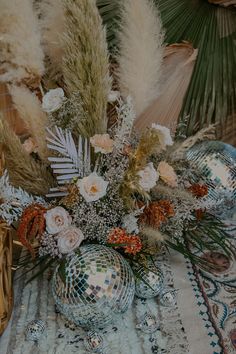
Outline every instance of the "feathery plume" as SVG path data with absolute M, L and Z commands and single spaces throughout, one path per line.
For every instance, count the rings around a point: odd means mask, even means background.
M 30 86 L 37 87 L 44 71 L 44 57 L 42 48 L 40 42 L 40 34 L 37 17 L 33 9 L 33 2 L 30 0 L 0 0 L 0 31 L 1 35 L 0 40 L 0 81 L 5 82 L 11 82 L 16 83 L 23 82 Z
M 66 12 L 66 31 L 63 37 L 64 47 L 63 69 L 64 79 L 69 95 L 79 91 L 83 108 L 83 116 L 78 123 L 81 133 L 87 136 L 91 136 L 97 133 L 105 133 L 107 126 L 107 119 L 106 112 L 108 95 L 110 91 L 109 63 L 106 39 L 106 32 L 102 25 L 102 20 L 97 9 L 95 0 L 64 0 Z
M 119 42 L 120 52 L 118 57 L 119 67 L 118 72 L 120 85 L 123 96 L 131 95 L 134 104 L 134 108 L 137 115 L 141 114 L 147 107 L 159 94 L 159 86 L 163 55 L 163 31 L 157 8 L 152 0 L 126 0 L 121 11 L 121 21 L 119 37 Z
M 159 197 L 164 197 L 172 200 L 175 199 L 188 202 L 192 204 L 196 204 L 196 200 L 190 192 L 186 190 L 178 188 L 174 188 L 158 183 L 152 191 L 153 195 Z
M 63 0 L 41 0 L 38 4 L 39 11 L 40 15 L 40 24 L 42 35 L 42 41 L 44 49 L 46 55 L 48 60 L 47 65 L 47 76 L 51 79 L 55 80 L 59 80 L 62 73 L 62 65 L 63 51 L 62 36 L 65 30 L 65 11 L 63 5 Z
M 47 116 L 42 110 L 41 103 L 35 94 L 33 94 L 30 90 L 23 86 L 9 86 L 9 91 L 11 94 L 14 105 L 18 112 L 21 118 L 25 123 L 36 144 L 38 153 L 41 159 L 47 162 L 48 153 L 46 141 L 46 136 Z
M 148 243 L 149 247 L 152 246 L 156 246 L 157 243 L 162 243 L 166 241 L 167 240 L 167 236 L 165 235 L 157 229 L 149 226 L 143 226 L 141 230 L 141 232 L 146 238 L 146 242 Z
M 8 123 L 3 120 L 0 120 L 0 141 L 3 145 L 3 151 L 5 159 L 5 166 L 9 174 L 10 183 L 15 187 L 19 187 L 30 193 L 38 195 L 45 195 L 53 184 L 53 178 L 50 172 L 48 171 L 47 166 L 38 162 L 28 154 L 24 150 L 19 139 L 9 126 Z

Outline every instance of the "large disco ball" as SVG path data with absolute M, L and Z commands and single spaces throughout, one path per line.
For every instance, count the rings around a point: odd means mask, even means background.
M 206 141 L 195 145 L 190 149 L 188 150 L 186 155 L 193 167 L 194 165 L 202 177 L 203 182 L 208 186 L 208 197 L 216 201 L 222 199 L 232 207 L 236 201 L 236 149 L 232 146 L 219 141 Z
M 59 265 L 56 269 L 53 278 L 52 290 L 55 301 L 60 312 L 73 322 L 78 325 L 87 329 L 92 329 L 103 328 L 112 322 L 115 314 L 125 312 L 131 305 L 134 298 L 135 286 L 133 273 L 128 263 L 119 253 L 112 249 L 101 245 L 90 244 L 80 247 L 79 254 L 74 255 L 66 261 L 65 268 L 63 275 Z

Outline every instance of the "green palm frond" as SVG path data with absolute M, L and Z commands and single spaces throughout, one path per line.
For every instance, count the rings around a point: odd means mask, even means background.
M 119 4 L 121 0 L 97 0 L 97 5 L 99 9 L 100 15 L 102 16 L 104 24 L 106 25 L 108 44 L 109 44 L 109 48 L 112 49 L 116 43 L 116 37 L 115 33 L 119 19 Z
M 233 7 L 223 8 L 209 3 L 205 0 L 155 0 L 159 8 L 163 24 L 166 31 L 166 43 L 170 44 L 186 40 L 192 42 L 194 46 L 199 49 L 199 52 L 192 78 L 183 104 L 179 119 L 180 122 L 186 122 L 186 117 L 188 117 L 187 124 L 184 134 L 191 135 L 204 126 L 215 122 L 225 125 L 227 118 L 235 113 L 236 109 L 236 9 Z M 108 40 L 112 40 L 112 45 L 116 44 L 115 32 L 119 17 L 118 12 L 120 0 L 97 0 L 100 12 L 107 27 L 108 33 Z

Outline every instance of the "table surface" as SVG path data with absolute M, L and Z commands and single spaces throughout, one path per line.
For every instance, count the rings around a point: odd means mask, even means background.
M 174 253 L 170 255 L 163 255 L 158 260 L 165 277 L 165 286 L 177 288 L 177 304 L 171 307 L 164 307 L 159 304 L 158 298 L 143 300 L 136 298 L 131 309 L 123 315 L 116 316 L 114 324 L 101 332 L 105 345 L 104 354 L 153 354 L 157 353 L 176 354 L 222 354 L 236 353 L 236 263 L 226 259 L 219 254 L 213 255 L 222 266 L 221 271 L 216 274 L 203 272 L 186 260 L 179 254 Z M 49 274 L 45 273 L 43 277 L 37 279 L 25 286 L 28 274 L 15 281 L 14 287 L 15 295 L 15 304 L 12 318 L 7 329 L 0 340 L 0 354 L 38 354 L 45 353 L 52 354 L 77 353 L 82 354 L 87 353 L 84 346 L 83 340 L 86 334 L 83 330 L 73 325 L 67 321 L 55 310 L 55 306 L 51 292 Z M 43 319 L 47 325 L 44 336 L 37 345 L 25 340 L 25 330 L 27 323 L 35 319 Z M 155 315 L 160 323 L 160 330 L 152 334 L 146 334 L 135 328 L 139 320 L 146 312 Z M 236 243 L 233 229 L 236 224 L 231 222 L 231 241 Z

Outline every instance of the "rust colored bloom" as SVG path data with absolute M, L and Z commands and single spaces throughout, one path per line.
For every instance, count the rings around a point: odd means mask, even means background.
M 112 230 L 111 231 L 108 237 L 108 243 L 113 244 L 117 244 L 117 247 L 114 248 L 116 248 L 120 247 L 124 249 L 126 254 L 127 253 L 132 254 L 134 255 L 139 252 L 140 252 L 142 248 L 142 244 L 139 236 L 137 235 L 131 235 L 127 234 L 125 230 L 121 228 L 116 228 Z
M 196 184 L 198 183 L 194 184 L 187 189 L 192 193 L 192 194 L 198 198 L 201 198 L 207 195 L 208 193 L 208 187 L 206 185 Z
M 31 252 L 33 258 L 34 256 L 35 258 L 35 253 L 32 244 L 36 238 L 40 236 L 44 233 L 46 225 L 44 215 L 45 211 L 46 213 L 46 208 L 43 206 L 39 204 L 35 203 L 27 207 L 24 211 L 21 217 L 19 225 L 17 231 L 17 235 L 22 244 Z
M 164 222 L 166 222 L 168 217 L 174 216 L 175 212 L 174 211 L 173 205 L 171 204 L 169 200 L 159 200 L 161 201 L 152 202 L 147 206 L 145 208 L 143 212 L 140 216 L 140 221 L 141 223 L 149 225 L 155 228 L 156 227 L 160 227 L 160 225 Z

